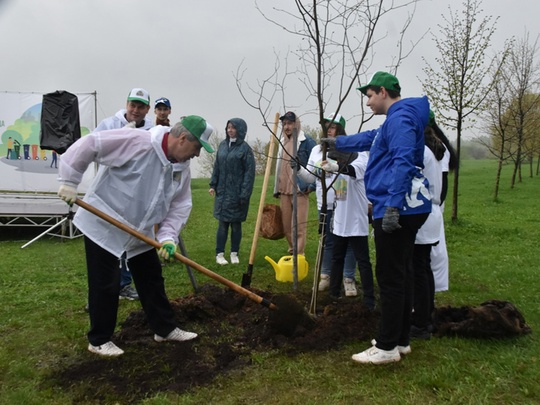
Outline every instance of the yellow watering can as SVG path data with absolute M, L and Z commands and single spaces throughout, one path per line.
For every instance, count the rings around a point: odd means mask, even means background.
M 293 256 L 282 256 L 278 263 L 277 263 L 267 255 L 265 258 L 273 267 L 275 271 L 276 275 L 276 280 L 283 282 L 293 282 Z M 307 276 L 308 272 L 308 263 L 306 260 L 304 255 L 297 255 L 297 263 L 298 281 L 303 280 Z

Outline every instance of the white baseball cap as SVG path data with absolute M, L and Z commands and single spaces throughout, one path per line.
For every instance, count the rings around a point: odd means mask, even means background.
M 135 88 L 130 91 L 130 92 L 127 99 L 129 101 L 137 101 L 141 102 L 146 105 L 150 105 L 150 98 L 149 93 L 145 90 L 141 88 Z

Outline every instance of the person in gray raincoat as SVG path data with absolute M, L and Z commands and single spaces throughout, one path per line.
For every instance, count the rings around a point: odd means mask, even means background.
M 226 124 L 226 138 L 219 144 L 210 184 L 209 194 L 215 197 L 214 216 L 219 222 L 216 238 L 216 263 L 222 265 L 229 264 L 224 255 L 229 227 L 231 228 L 231 250 L 230 259 L 232 264 L 239 264 L 238 254 L 242 237 L 242 223 L 246 220 L 255 177 L 255 161 L 253 151 L 245 140 L 247 129 L 247 123 L 242 118 L 232 118 Z

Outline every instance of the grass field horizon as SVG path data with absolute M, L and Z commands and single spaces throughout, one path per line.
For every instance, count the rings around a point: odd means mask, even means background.
M 164 392 L 147 398 L 143 404 L 193 404 L 208 403 L 231 404 L 320 404 L 540 404 L 540 344 L 536 335 L 540 320 L 540 306 L 538 302 L 538 243 L 540 239 L 540 216 L 538 212 L 540 177 L 526 177 L 510 189 L 511 166 L 504 166 L 498 202 L 493 201 L 496 162 L 489 160 L 465 160 L 461 163 L 458 220 L 454 225 L 450 221 L 452 191 L 449 190 L 445 212 L 447 244 L 450 260 L 450 290 L 436 295 L 436 306 L 473 306 L 490 299 L 510 301 L 518 307 L 533 332 L 520 338 L 498 340 L 451 338 L 436 338 L 412 343 L 413 353 L 397 364 L 382 366 L 358 365 L 350 361 L 350 355 L 368 347 L 369 341 L 361 341 L 328 351 L 289 356 L 278 351 L 257 352 L 252 354 L 252 365 L 220 376 L 209 385 L 195 388 L 186 393 Z M 22 245 L 41 232 L 2 228 L 0 251 L 2 266 L 0 270 L 0 404 L 56 404 L 75 403 L 75 393 L 49 384 L 49 374 L 58 365 L 86 354 L 88 319 L 84 309 L 86 301 L 86 273 L 82 239 L 62 241 L 57 238 L 44 237 L 22 250 Z M 258 177 L 244 229 L 239 265 L 218 267 L 215 263 L 215 234 L 217 223 L 212 214 L 213 200 L 208 194 L 208 179 L 193 179 L 193 210 L 188 224 L 182 233 L 189 256 L 198 263 L 239 284 L 247 266 L 263 178 Z M 252 287 L 277 293 L 293 291 L 293 284 L 277 282 L 272 267 L 263 257 L 267 255 L 276 260 L 287 254 L 285 240 L 271 241 L 260 238 L 255 258 Z M 298 284 L 299 291 L 310 292 L 318 240 L 315 195 L 311 199 L 306 256 L 309 263 L 309 276 Z M 164 267 L 167 292 L 170 299 L 192 293 L 192 287 L 183 265 L 176 263 Z M 140 306 L 138 302 L 121 301 L 119 312 L 119 323 Z M 215 282 L 196 272 L 197 281 L 201 284 Z M 100 403 L 96 398 L 77 403 Z M 266 202 L 276 202 L 268 191 Z M 99 384 L 99 375 L 95 377 L 89 384 Z

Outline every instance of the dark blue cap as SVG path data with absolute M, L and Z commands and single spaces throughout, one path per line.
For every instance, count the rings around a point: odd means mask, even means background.
M 169 108 L 171 108 L 171 106 L 170 101 L 166 98 L 162 98 L 164 97 L 157 99 L 155 102 L 155 107 L 159 106 L 157 105 L 159 104 L 163 104 Z
M 285 113 L 285 115 L 281 116 L 280 119 L 281 121 L 286 120 L 293 122 L 297 121 L 296 120 L 296 115 L 294 112 L 288 111 L 290 112 Z

